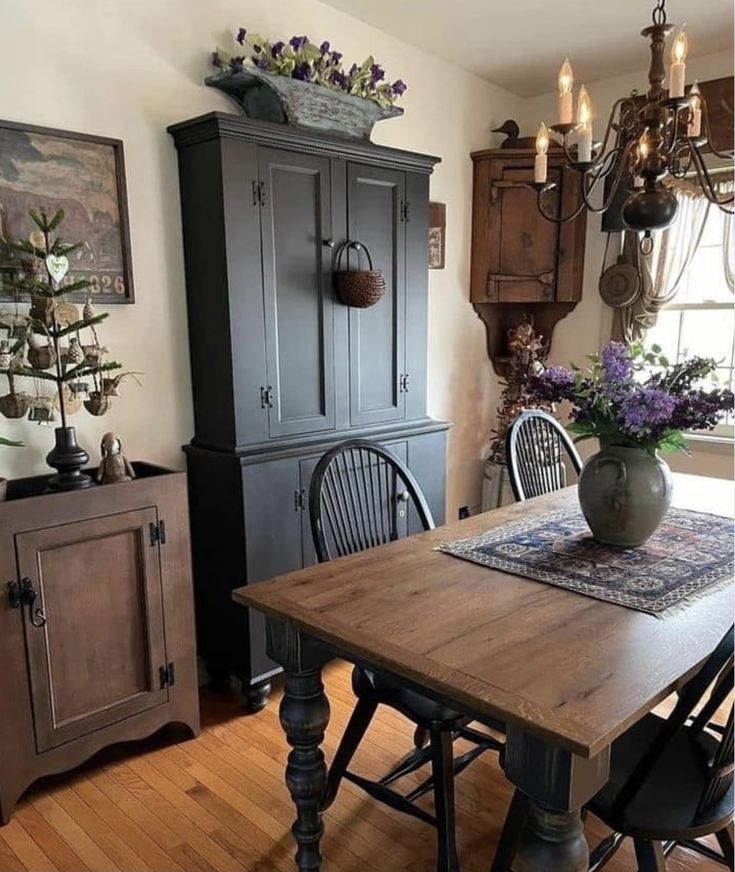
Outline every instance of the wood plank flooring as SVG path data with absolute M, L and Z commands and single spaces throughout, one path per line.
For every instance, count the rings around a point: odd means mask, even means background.
M 282 872 L 293 872 L 292 807 L 282 778 L 287 752 L 277 717 L 279 694 L 275 693 L 266 710 L 257 716 L 243 717 L 235 699 L 205 690 L 202 698 L 203 728 L 200 738 L 179 743 L 171 730 L 146 742 L 107 751 L 79 771 L 38 784 L 19 805 L 11 823 L 0 831 L 0 872 Z M 376 804 L 348 782 L 326 817 L 323 872 L 434 872 L 434 829 Z M 510 797 L 510 789 L 493 755 L 486 754 L 461 775 L 457 782 L 458 838 L 463 872 L 487 872 Z M 373 776 L 384 773 L 411 745 L 412 726 L 398 714 L 382 709 L 359 751 L 354 768 Z M 330 667 L 325 678 L 333 710 L 326 743 L 327 755 L 333 754 L 353 706 L 349 666 L 340 662 Z M 714 872 L 722 867 L 680 849 L 669 860 L 669 872 Z M 631 849 L 626 845 L 607 867 L 612 872 L 636 869 Z M 586 827 L 593 844 L 607 832 L 592 818 Z

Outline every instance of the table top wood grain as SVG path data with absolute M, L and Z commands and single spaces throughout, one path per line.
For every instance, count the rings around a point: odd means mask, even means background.
M 434 550 L 441 543 L 479 534 L 490 527 L 576 503 L 576 488 L 493 511 L 361 553 L 235 590 L 234 600 L 294 624 L 346 656 L 400 675 L 475 715 L 499 718 L 587 758 L 596 755 L 666 696 L 709 654 L 733 620 L 733 584 L 706 594 L 657 617 L 462 560 Z M 735 490 L 732 481 L 675 474 L 674 506 L 733 517 Z

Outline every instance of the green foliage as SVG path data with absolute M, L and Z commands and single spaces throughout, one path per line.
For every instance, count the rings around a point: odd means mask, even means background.
M 6 438 L 0 436 L 0 446 L 13 447 L 24 447 L 24 443 L 17 441 L 13 441 Z

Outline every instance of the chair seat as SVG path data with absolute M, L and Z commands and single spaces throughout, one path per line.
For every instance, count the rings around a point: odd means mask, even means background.
M 698 837 L 715 831 L 726 824 L 733 815 L 734 803 L 733 785 L 718 804 L 703 815 L 695 815 L 707 781 L 706 764 L 715 756 L 719 741 L 704 731 L 693 738 L 688 730 L 681 729 L 668 746 L 622 817 L 614 813 L 615 801 L 644 753 L 655 741 L 665 721 L 650 713 L 617 740 L 612 746 L 610 779 L 589 805 L 589 809 L 612 829 L 625 835 L 657 841 Z
M 428 727 L 431 723 L 445 723 L 455 721 L 459 722 L 468 720 L 465 715 L 422 694 L 404 685 L 400 681 L 385 673 L 355 665 L 352 676 L 353 691 L 358 698 L 363 698 L 367 695 L 372 696 L 377 702 L 391 706 L 419 725 Z

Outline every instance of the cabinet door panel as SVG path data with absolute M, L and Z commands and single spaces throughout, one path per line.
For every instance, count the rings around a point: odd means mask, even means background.
M 367 309 L 350 308 L 349 316 L 350 394 L 350 424 L 356 426 L 405 418 L 405 395 L 398 386 L 405 366 L 405 224 L 401 219 L 401 205 L 405 198 L 405 173 L 351 164 L 348 168 L 348 235 L 351 240 L 361 242 L 369 250 L 375 269 L 382 269 L 386 282 L 386 294 L 377 304 Z M 352 269 L 358 267 L 354 252 L 350 257 Z
M 490 186 L 490 231 L 488 243 L 490 255 L 490 267 L 487 278 L 487 300 L 500 302 L 541 302 L 554 300 L 557 281 L 557 261 L 559 226 L 542 217 L 537 207 L 537 193 L 527 186 L 534 178 L 533 159 L 531 155 L 527 165 L 503 165 L 498 161 L 493 170 Z M 551 212 L 555 212 L 558 195 L 555 189 L 545 194 L 544 207 Z M 550 168 L 548 181 L 559 181 L 559 170 Z
M 299 496 L 299 462 L 296 457 L 248 465 L 243 467 L 247 583 L 252 584 L 301 568 L 302 564 L 301 515 Z M 263 676 L 280 669 L 265 653 L 265 619 L 262 613 L 250 609 L 249 613 L 252 660 L 251 670 L 253 675 Z
M 159 669 L 166 661 L 159 551 L 159 545 L 151 545 L 150 525 L 158 523 L 155 507 L 16 535 L 19 577 L 29 579 L 39 596 L 32 609 L 42 608 L 46 618 L 46 626 L 36 627 L 26 618 L 25 632 L 36 727 L 37 748 L 40 753 L 162 703 L 168 700 L 168 689 L 161 688 Z
M 259 172 L 263 190 L 262 227 L 263 264 L 268 378 L 273 389 L 273 405 L 269 410 L 270 436 L 279 436 L 333 429 L 335 425 L 333 338 L 333 317 L 330 249 L 323 244 L 331 235 L 330 164 L 328 159 L 261 148 L 259 152 Z

